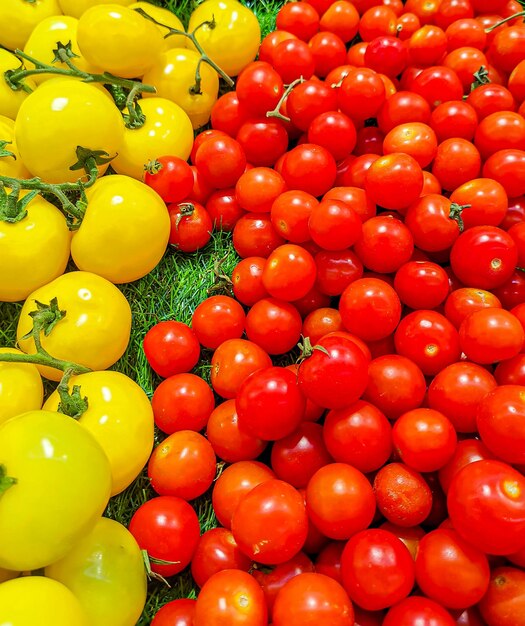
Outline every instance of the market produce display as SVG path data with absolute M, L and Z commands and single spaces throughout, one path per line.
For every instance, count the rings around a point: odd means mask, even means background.
M 25 626 L 525 626 L 525 8 L 521 0 L 156 0 L 4 0 L 0 5 L 0 539 L 0 625 Z

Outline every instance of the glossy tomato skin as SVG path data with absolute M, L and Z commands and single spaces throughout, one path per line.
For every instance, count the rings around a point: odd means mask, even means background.
M 497 308 L 502 306 L 501 302 L 492 292 L 477 288 L 465 287 L 460 287 L 453 290 L 445 302 L 445 315 L 458 330 L 463 322 L 471 313 L 484 308 Z
M 390 424 L 384 415 L 372 404 L 360 400 L 356 403 L 343 409 L 329 411 L 326 417 L 323 428 L 323 436 L 328 451 L 337 462 L 347 463 L 364 473 L 372 472 L 383 466 L 389 458 L 392 451 L 392 436 Z
M 443 196 L 436 194 L 429 194 L 416 200 L 406 211 L 405 224 L 412 234 L 416 246 L 420 249 L 427 252 L 435 252 L 448 249 L 453 244 L 460 234 L 458 222 L 451 218 L 451 202 Z
M 334 251 L 324 251 L 322 250 L 314 256 L 317 269 L 316 285 L 320 291 L 328 296 L 334 296 L 341 295 L 347 286 L 353 282 L 361 278 L 363 274 L 363 266 L 359 258 L 352 250 Z
M 428 517 L 432 506 L 432 493 L 424 478 L 416 471 L 401 463 L 390 463 L 379 470 L 374 479 L 374 490 L 378 508 L 387 520 L 399 526 L 408 527 L 418 525 Z
M 525 609 L 524 589 L 525 583 L 525 573 L 522 569 L 506 566 L 501 566 L 493 569 L 489 586 L 487 593 L 480 602 L 479 607 L 482 616 L 489 626 L 518 626 L 523 617 Z
M 495 226 L 478 226 L 469 229 L 460 235 L 452 248 L 450 258 L 451 266 L 454 273 L 460 281 L 469 286 L 490 290 L 503 285 L 511 276 L 515 268 L 518 256 L 516 244 L 508 233 Z
M 204 206 L 195 201 L 188 203 L 173 204 L 169 205 L 168 210 L 171 225 L 171 229 L 169 239 L 169 243 L 182 252 L 193 252 L 207 244 L 211 237 L 212 225 L 212 221 Z
M 180 373 L 187 372 L 195 366 L 200 356 L 200 347 L 198 341 L 193 332 L 187 325 L 176 321 L 165 321 L 157 324 L 151 328 L 145 336 L 143 345 L 146 358 L 156 373 L 165 378 Z
M 252 436 L 265 440 L 278 440 L 291 434 L 299 426 L 304 414 L 306 401 L 297 384 L 297 378 L 294 373 L 284 367 L 270 367 L 253 373 L 241 385 L 236 397 L 236 408 L 238 416 L 240 430 Z
M 525 460 L 525 431 L 523 427 L 525 411 L 525 387 L 520 385 L 500 385 L 486 396 L 478 408 L 476 423 L 481 439 L 490 451 L 505 462 L 515 464 L 523 464 Z
M 458 442 L 454 454 L 448 463 L 439 470 L 438 475 L 439 481 L 444 493 L 448 493 L 449 488 L 453 478 L 464 466 L 479 460 L 490 459 L 495 458 L 485 445 L 478 439 L 463 439 Z
M 267 213 L 256 213 L 248 212 L 239 219 L 235 225 L 233 231 L 233 244 L 236 251 L 241 258 L 254 257 L 268 257 L 272 250 L 285 243 L 283 237 L 275 230 Z
M 309 481 L 306 491 L 306 504 L 309 518 L 322 533 L 331 538 L 340 540 L 347 539 L 356 533 L 368 527 L 372 521 L 375 511 L 375 502 L 371 485 L 365 476 L 358 470 L 352 466 L 344 463 L 331 463 L 318 470 Z
M 401 153 L 393 153 L 379 157 L 371 166 L 366 173 L 365 182 L 365 191 L 371 198 L 377 204 L 387 209 L 402 210 L 407 208 L 420 197 L 423 186 L 423 176 L 421 167 L 415 159 L 409 155 Z
M 267 466 L 262 463 L 255 461 L 240 461 L 233 464 L 224 470 L 215 483 L 212 494 L 212 501 L 214 510 L 218 520 L 223 526 L 229 529 L 231 528 L 231 519 L 241 499 L 255 487 L 265 481 L 276 478 L 274 472 Z
M 456 626 L 455 622 L 448 611 L 435 601 L 427 598 L 416 596 L 412 596 L 403 600 L 389 610 L 383 622 L 383 626 Z
M 232 517 L 232 533 L 241 551 L 250 558 L 264 564 L 277 564 L 285 562 L 297 554 L 304 545 L 308 530 L 308 518 L 302 496 L 291 485 L 276 479 L 272 479 L 264 482 L 255 487 L 241 499 Z
M 441 266 L 431 262 L 421 261 L 410 261 L 400 267 L 396 273 L 394 284 L 396 290 L 403 303 L 413 309 L 431 309 L 435 308 L 445 300 L 448 295 L 450 290 L 448 276 Z
M 466 362 L 458 362 L 447 366 L 437 374 L 429 385 L 428 394 L 428 404 L 430 408 L 441 412 L 450 420 L 457 432 L 467 433 L 476 431 L 476 412 L 482 405 L 487 395 L 496 388 L 497 384 L 493 375 L 484 368 L 477 364 Z
M 197 516 L 190 504 L 180 498 L 162 496 L 151 499 L 137 509 L 130 522 L 129 529 L 137 541 L 141 549 L 146 549 L 151 557 L 173 563 L 169 565 L 164 565 L 152 563 L 152 570 L 164 576 L 171 576 L 183 570 L 190 562 L 198 542 L 200 534 L 200 528 Z
M 414 562 L 408 549 L 394 534 L 382 529 L 368 529 L 355 534 L 347 543 L 341 558 L 342 584 L 352 600 L 356 602 L 359 606 L 368 610 L 380 610 L 391 606 L 408 596 L 415 582 Z
M 244 332 L 245 314 L 241 306 L 237 301 L 230 297 L 221 295 L 209 297 L 198 305 L 195 310 L 192 317 L 192 328 L 200 344 L 205 347 L 214 350 L 223 342 L 229 339 L 240 338 Z
M 269 212 L 274 201 L 286 190 L 286 186 L 282 177 L 278 172 L 266 167 L 255 167 L 244 172 L 237 182 L 235 189 L 235 195 L 241 207 L 245 210 L 256 212 Z
M 417 584 L 426 595 L 449 609 L 460 609 L 476 604 L 484 595 L 488 587 L 490 575 L 489 565 L 485 554 L 461 538 L 454 530 L 442 529 L 436 529 L 424 536 L 419 543 L 418 551 L 415 563 Z
M 195 607 L 193 626 L 267 626 L 267 610 L 263 592 L 260 586 L 251 575 L 246 572 L 235 569 L 227 569 L 216 573 L 207 580 L 199 594 Z
M 291 303 L 286 301 L 268 297 L 260 300 L 253 305 L 246 318 L 246 333 L 251 342 L 259 346 L 269 354 L 283 354 L 291 350 L 299 342 L 302 325 L 302 319 L 296 307 Z
M 150 626 L 192 626 L 195 609 L 196 600 L 190 599 L 178 599 L 167 603 L 156 613 Z
M 498 364 L 495 370 L 494 375 L 499 385 L 525 385 L 525 354 L 522 353 L 514 357 Z
M 525 193 L 525 151 L 517 149 L 503 149 L 491 155 L 485 162 L 483 169 L 483 176 L 489 178 L 493 178 L 503 186 L 509 198 L 517 198 Z
M 327 192 L 334 184 L 337 172 L 335 159 L 325 148 L 312 144 L 305 143 L 294 148 L 287 154 L 284 160 L 282 174 L 285 181 L 290 189 L 298 189 L 307 192 L 316 197 L 321 196 Z
M 298 300 L 307 294 L 314 285 L 316 276 L 316 269 L 314 260 L 311 254 L 301 246 L 294 244 L 284 244 L 271 252 L 264 267 L 262 277 L 264 287 L 272 297 L 288 301 Z
M 233 291 L 235 296 L 238 301 L 247 306 L 251 306 L 261 299 L 268 295 L 262 281 L 262 273 L 264 266 L 266 260 L 262 257 L 248 257 L 241 260 L 234 269 L 232 275 Z
M 274 604 L 273 626 L 315 626 L 321 623 L 326 623 L 335 626 L 354 626 L 354 613 L 351 601 L 340 584 L 327 576 L 317 573 L 303 573 L 288 582 L 278 594 Z
M 306 397 L 315 403 L 326 408 L 341 408 L 349 405 L 356 401 L 365 390 L 368 378 L 367 365 L 367 360 L 360 348 L 348 339 L 333 336 L 320 339 L 319 344 L 324 350 L 317 349 L 301 363 L 298 373 L 299 387 Z
M 388 354 L 376 358 L 371 361 L 369 367 L 369 381 L 362 398 L 370 402 L 392 420 L 396 419 L 401 415 L 406 412 L 419 407 L 423 402 L 426 390 L 426 382 L 423 374 L 418 366 L 411 360 L 403 356 L 392 354 Z
M 361 235 L 355 244 L 354 249 L 366 268 L 381 273 L 391 273 L 396 271 L 411 258 L 414 248 L 412 233 L 401 221 L 391 217 L 376 216 L 371 218 L 364 223 Z
M 494 460 L 481 460 L 464 466 L 453 478 L 448 492 L 447 506 L 452 524 L 461 537 L 488 554 L 510 554 L 521 548 L 525 542 L 524 538 L 525 518 L 525 479 L 520 473 L 505 463 Z

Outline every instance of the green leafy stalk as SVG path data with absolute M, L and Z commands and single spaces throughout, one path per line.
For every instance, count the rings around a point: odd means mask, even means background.
M 17 483 L 17 479 L 9 476 L 7 476 L 7 470 L 4 465 L 0 465 L 0 497 L 9 489 Z
M 487 34 L 491 32 L 500 26 L 519 17 L 524 17 L 525 22 L 525 11 L 521 11 L 516 13 L 501 20 L 495 24 L 485 29 L 485 33 Z M 520 6 L 525 6 L 523 2 L 519 2 Z

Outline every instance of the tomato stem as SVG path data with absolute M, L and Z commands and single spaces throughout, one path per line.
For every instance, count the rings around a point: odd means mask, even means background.
M 505 18 L 493 25 L 485 29 L 485 33 L 487 34 L 491 32 L 500 26 L 510 21 L 519 17 L 525 16 L 525 11 L 521 11 Z
M 16 478 L 11 477 L 7 476 L 7 471 L 4 465 L 0 465 L 0 497 L 9 489 L 13 486 L 18 482 Z
M 474 80 L 471 84 L 470 90 L 471 92 L 481 85 L 490 84 L 491 81 L 489 75 L 488 71 L 486 67 L 482 65 L 473 75 Z
M 467 208 L 469 208 L 472 206 L 470 204 L 460 205 L 456 203 L 453 203 L 450 205 L 449 218 L 457 222 L 460 232 L 464 232 L 464 223 L 462 217 L 462 211 Z
M 191 40 L 193 44 L 201 56 L 196 69 L 195 76 L 195 84 L 189 90 L 191 95 L 201 95 L 201 85 L 200 66 L 203 61 L 211 66 L 225 81 L 229 87 L 233 88 L 235 84 L 231 77 L 216 63 L 209 57 L 202 46 L 198 41 L 196 37 L 197 31 L 204 26 L 209 26 L 212 30 L 216 25 L 214 17 L 211 21 L 206 21 L 200 24 L 190 33 L 173 28 L 163 23 L 158 21 L 148 14 L 141 7 L 135 9 L 142 17 L 151 21 L 157 25 L 168 30 L 167 34 L 163 37 L 166 38 L 175 35 L 183 36 Z
M 75 77 L 87 83 L 97 83 L 113 85 L 129 90 L 126 100 L 126 104 L 128 111 L 124 117 L 127 128 L 139 128 L 144 124 L 145 118 L 136 100 L 141 93 L 156 93 L 155 87 L 133 80 L 119 77 L 107 72 L 100 74 L 89 73 L 81 70 L 73 63 L 72 58 L 77 57 L 72 51 L 70 42 L 63 44 L 57 41 L 57 47 L 54 51 L 56 61 L 65 63 L 67 68 L 50 65 L 32 57 L 21 50 L 17 49 L 14 54 L 22 61 L 28 61 L 34 65 L 34 69 L 28 69 L 23 66 L 17 69 L 5 71 L 4 77 L 9 86 L 14 90 L 27 89 L 27 85 L 23 82 L 25 78 L 35 75 L 50 74 Z
M 79 419 L 84 414 L 88 408 L 88 401 L 87 397 L 82 397 L 80 393 L 81 386 L 75 384 L 70 392 L 69 381 L 71 377 L 75 373 L 73 369 L 69 368 L 64 371 L 64 374 L 57 387 L 57 391 L 60 397 L 60 401 L 58 406 L 57 411 L 75 419 Z
M 291 122 L 290 118 L 282 114 L 280 111 L 286 99 L 294 88 L 299 84 L 300 84 L 306 81 L 302 76 L 295 80 L 287 86 L 284 92 L 276 106 L 273 110 L 266 113 L 267 118 L 274 117 L 282 120 L 286 122 Z

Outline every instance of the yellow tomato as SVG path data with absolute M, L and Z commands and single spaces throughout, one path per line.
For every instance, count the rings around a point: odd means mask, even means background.
M 88 407 L 78 421 L 83 426 L 89 430 L 104 450 L 110 462 L 112 478 L 112 495 L 120 493 L 135 479 L 144 467 L 152 451 L 154 423 L 151 405 L 144 391 L 133 381 L 123 374 L 113 371 L 89 373 L 70 378 L 69 389 L 76 385 L 80 386 L 81 395 L 88 398 Z M 59 393 L 55 391 L 44 404 L 44 410 L 57 411 L 60 401 Z
M 72 258 L 79 269 L 97 274 L 116 284 L 131 282 L 145 276 L 158 264 L 166 250 L 170 232 L 170 219 L 165 203 L 156 192 L 143 183 L 127 176 L 115 175 L 102 178 L 89 190 L 87 210 L 81 226 L 74 234 L 71 246 Z
M 112 162 L 112 167 L 116 172 L 142 180 L 144 173 L 144 165 L 160 156 L 177 156 L 185 160 L 190 156 L 194 137 L 192 124 L 187 114 L 180 106 L 165 98 L 155 97 L 141 100 L 140 105 L 146 118 L 145 124 L 141 127 L 136 129 L 125 129 L 123 143 L 116 158 Z
M 129 341 L 131 325 L 131 310 L 126 298 L 112 283 L 97 275 L 88 272 L 77 271 L 67 273 L 33 292 L 26 300 L 21 311 L 17 329 L 17 341 L 21 350 L 29 354 L 35 353 L 36 349 L 32 338 L 22 339 L 31 330 L 34 322 L 28 313 L 36 309 L 35 301 L 47 304 L 56 296 L 60 310 L 65 310 L 66 314 L 53 328 L 49 335 L 42 334 L 41 341 L 43 346 L 53 357 L 81 364 L 94 370 L 106 369 L 115 363 L 123 354 Z M 53 380 L 60 380 L 63 373 L 53 368 L 37 366 L 42 375 Z
M 30 173 L 25 166 L 20 156 L 14 137 L 14 121 L 8 117 L 0 115 L 0 140 L 11 142 L 5 148 L 14 154 L 14 157 L 0 157 L 0 175 L 9 177 L 25 179 L 30 177 Z M 2 300 L 1 295 L 0 300 Z
M 145 1 L 139 1 L 129 5 L 129 8 L 134 10 L 139 8 L 157 21 L 171 28 L 183 31 L 185 30 L 183 24 L 176 15 L 167 9 L 153 5 Z M 184 35 L 172 35 L 165 39 L 165 48 L 185 47 L 188 40 Z M 168 33 L 167 29 L 157 25 L 163 38 Z
M 41 177 L 44 181 L 54 183 L 75 181 L 84 174 L 82 170 L 71 171 L 70 167 L 77 162 L 76 148 L 80 146 L 94 150 L 103 150 L 113 157 L 123 142 L 124 124 L 121 115 L 116 106 L 99 90 L 93 86 L 76 80 L 56 78 L 44 82 L 21 105 L 15 123 L 15 137 L 18 148 L 25 165 L 33 175 Z M 107 168 L 108 164 L 98 167 L 102 174 Z
M 147 589 L 145 568 L 141 551 L 133 535 L 121 523 L 102 517 L 90 534 L 85 537 L 61 560 L 46 568 L 45 575 L 66 585 L 79 601 L 88 616 L 91 626 L 134 626 L 139 618 L 144 607 Z
M 43 400 L 43 386 L 41 377 L 35 365 L 24 363 L 12 363 L 0 361 L 0 424 L 15 416 L 29 411 L 41 409 Z M 22 353 L 14 348 L 0 348 L 0 355 L 7 353 Z M 0 572 L 0 582 L 2 577 Z
M 56 581 L 40 576 L 26 576 L 0 584 L 0 625 L 8 626 L 91 626 L 86 613 L 78 600 L 66 586 Z
M 5 80 L 0 80 L 0 114 L 14 120 L 23 101 L 30 95 L 22 89 L 16 91 L 10 88 Z M 15 55 L 4 49 L 0 48 L 0 74 L 3 75 L 8 70 L 20 68 L 20 61 Z M 27 78 L 24 82 L 31 89 L 35 89 L 36 85 L 35 81 L 31 78 Z
M 235 0 L 206 0 L 195 9 L 190 18 L 188 32 L 193 32 L 197 26 L 205 22 L 215 20 L 215 27 L 211 28 L 206 25 L 198 29 L 196 36 L 197 40 L 211 59 L 220 66 L 222 70 L 231 76 L 236 76 L 256 57 L 261 40 L 261 35 L 259 23 L 253 12 Z M 193 47 L 191 41 L 187 47 Z
M 54 52 L 59 42 L 65 45 L 70 41 L 72 50 L 77 56 L 72 60 L 77 67 L 83 71 L 90 73 L 98 73 L 100 69 L 86 61 L 81 55 L 77 42 L 77 31 L 78 19 L 68 16 L 52 16 L 41 21 L 33 30 L 24 48 L 24 52 L 30 56 L 45 63 L 62 68 L 67 68 L 66 63 L 52 62 L 55 57 Z M 38 74 L 33 77 L 37 84 L 56 76 L 52 74 Z M 26 61 L 26 68 L 33 69 L 34 65 Z
M 92 435 L 72 418 L 59 413 L 40 410 L 25 413 L 0 424 L 0 467 L 5 476 L 16 479 L 16 483 L 5 490 L 0 489 L 0 536 L 4 538 L 0 545 L 0 568 L 22 571 L 32 570 L 47 566 L 66 555 L 82 537 L 92 530 L 109 501 L 111 482 L 109 462 L 104 452 Z
M 27 216 L 15 223 L 0 221 L 0 259 L 0 301 L 14 302 L 24 300 L 36 289 L 50 282 L 64 273 L 70 256 L 71 235 L 63 215 L 57 208 L 40 196 L 36 196 L 26 207 Z
M 208 122 L 211 114 L 211 110 L 218 97 L 219 81 L 217 72 L 206 63 L 202 63 L 200 67 L 201 81 L 201 94 L 193 94 L 191 90 L 195 83 L 195 73 L 201 56 L 194 51 L 184 48 L 173 48 L 162 53 L 151 69 L 143 77 L 143 82 L 152 85 L 156 88 L 158 96 L 169 99 L 179 105 L 188 115 L 194 128 L 198 128 Z
M 19 49 L 23 49 L 27 40 L 33 29 L 40 21 L 49 16 L 58 15 L 62 13 L 58 0 L 33 0 L 31 3 L 26 0 L 1 0 L 0 5 L 0 45 L 12 50 Z
M 141 76 L 152 66 L 159 54 L 165 47 L 163 38 L 159 30 L 153 23 L 134 11 L 127 8 L 112 4 L 94 6 L 83 13 L 79 20 L 77 37 L 80 49 L 85 58 L 94 65 L 102 68 L 106 71 L 125 78 L 132 78 Z
M 79 18 L 87 9 L 97 5 L 106 4 L 111 4 L 123 6 L 129 6 L 134 0 L 57 0 L 64 14 Z
M 8 570 L 1 568 L 0 569 L 0 583 L 7 582 L 5 581 L 11 580 L 18 577 L 21 573 L 10 570 Z

